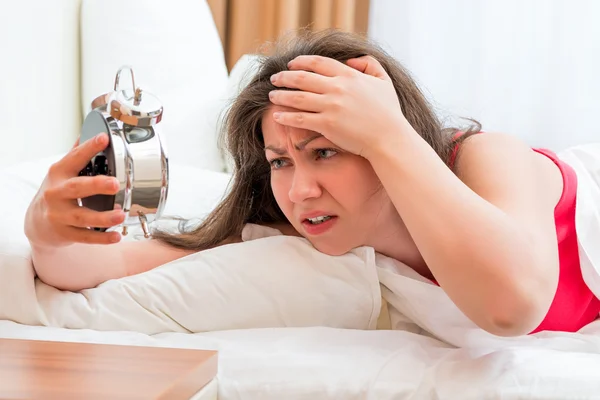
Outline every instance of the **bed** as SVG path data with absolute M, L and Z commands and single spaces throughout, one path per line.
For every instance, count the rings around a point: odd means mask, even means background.
M 54 161 L 53 157 L 4 169 L 0 174 L 0 184 L 10 196 L 3 197 L 2 210 L 12 210 L 0 217 L 3 228 L 0 234 L 0 338 L 67 341 L 219 350 L 218 378 L 206 388 L 207 398 L 230 399 L 588 399 L 600 398 L 600 320 L 575 333 L 543 333 L 521 338 L 499 338 L 483 333 L 456 316 L 457 324 L 446 332 L 428 324 L 455 317 L 456 309 L 434 297 L 444 295 L 435 287 L 362 252 L 340 261 L 336 272 L 310 268 L 314 265 L 325 265 L 309 249 L 299 238 L 289 238 L 290 243 L 266 244 L 258 252 L 272 248 L 269 262 L 245 248 L 213 255 L 210 268 L 200 269 L 202 258 L 185 259 L 138 276 L 110 282 L 81 294 L 56 291 L 33 278 L 26 239 L 22 232 L 22 220 L 29 198 L 34 194 L 48 164 Z M 167 211 L 180 210 L 186 218 L 200 217 L 217 203 L 227 189 L 230 175 L 178 165 L 172 166 L 173 193 Z M 442 306 L 431 309 L 427 320 L 415 304 L 393 297 L 394 282 L 401 285 L 401 294 L 415 290 Z M 307 262 L 284 266 L 283 257 L 292 250 Z M 135 229 L 126 240 L 143 240 Z M 278 235 L 253 241 L 282 240 Z M 391 274 L 404 280 L 388 281 Z
M 458 311 L 449 306 L 430 314 L 428 320 L 419 320 L 414 304 L 396 297 L 386 279 L 401 275 L 397 292 L 435 290 L 406 272 L 362 249 L 340 261 L 340 269 L 326 273 L 293 266 L 263 287 L 259 274 L 226 283 L 233 286 L 256 279 L 243 287 L 247 294 L 222 303 L 200 308 L 209 296 L 181 290 L 192 273 L 193 259 L 167 266 L 150 274 L 106 285 L 98 290 L 76 295 L 54 291 L 37 281 L 31 272 L 28 244 L 22 230 L 23 215 L 48 166 L 73 144 L 91 98 L 111 89 L 115 71 L 123 63 L 134 64 L 140 84 L 147 84 L 164 99 L 166 137 L 173 167 L 172 192 L 165 212 L 189 218 L 201 218 L 221 199 L 229 184 L 228 163 L 215 145 L 220 111 L 238 88 L 253 57 L 243 58 L 231 74 L 227 71 L 217 33 L 205 1 L 178 0 L 167 3 L 113 0 L 97 1 L 61 0 L 62 7 L 40 0 L 28 0 L 13 4 L 13 18 L 0 29 L 4 36 L 35 25 L 37 30 L 21 39 L 32 43 L 23 46 L 25 65 L 15 58 L 0 66 L 0 74 L 14 76 L 21 85 L 7 84 L 0 94 L 0 104 L 10 105 L 2 134 L 0 182 L 2 189 L 0 224 L 0 338 L 12 338 L 219 350 L 218 378 L 206 390 L 206 398 L 226 399 L 600 399 L 600 320 L 575 333 L 543 333 L 521 338 L 499 338 L 484 334 L 463 319 L 453 332 L 428 329 L 434 321 L 452 317 Z M 53 108 L 39 102 L 40 115 L 31 119 L 31 108 L 10 100 L 24 96 L 33 99 L 53 99 Z M 316 257 L 299 238 L 287 241 L 275 235 L 257 243 L 273 241 Z M 127 34 L 130 43 L 152 35 L 154 47 L 140 46 L 133 51 L 120 40 Z M 296 287 L 317 287 L 325 295 L 308 297 Z M 163 292 L 185 294 L 187 301 L 178 304 L 174 296 L 161 297 Z M 259 307 L 245 309 L 243 303 L 275 305 L 258 314 Z M 35 70 L 36 79 L 29 79 L 31 66 L 47 62 L 46 68 Z M 115 28 L 107 33 L 101 24 L 110 17 Z M 175 285 L 145 285 L 160 278 Z M 203 51 L 186 53 L 186 59 L 177 54 L 188 48 L 197 48 Z M 47 52 L 38 52 L 35 40 L 43 40 Z M 217 275 L 208 273 L 197 282 L 211 282 Z M 288 296 L 285 302 L 278 301 L 276 289 Z M 65 27 L 59 30 L 49 28 L 47 22 Z M 268 263 L 252 266 L 270 271 Z M 180 67 L 181 74 L 163 73 Z M 163 49 L 163 57 L 157 57 L 156 48 Z M 129 240 L 140 239 L 133 231 Z M 32 24 L 19 23 L 29 17 Z M 438 290 L 430 295 L 444 297 Z M 234 275 L 244 268 L 230 270 Z

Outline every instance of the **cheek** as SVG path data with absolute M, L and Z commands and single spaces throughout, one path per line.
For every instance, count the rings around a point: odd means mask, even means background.
M 332 195 L 337 198 L 340 203 L 344 203 L 349 208 L 364 208 L 365 202 L 369 202 L 378 196 L 379 189 L 381 185 L 377 176 L 368 162 L 353 162 L 346 165 L 343 172 L 339 172 L 329 180 L 329 190 Z
M 290 186 L 289 180 L 280 172 L 271 174 L 270 182 L 272 191 L 275 199 L 277 203 L 287 217 L 291 211 L 292 204 L 289 198 L 289 194 Z

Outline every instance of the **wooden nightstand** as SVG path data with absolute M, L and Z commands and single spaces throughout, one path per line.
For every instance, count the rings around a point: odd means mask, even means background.
M 39 399 L 174 399 L 203 399 L 198 394 L 217 376 L 217 351 L 78 343 L 6 339 L 0 339 L 0 398 Z M 217 394 L 213 388 L 210 392 Z

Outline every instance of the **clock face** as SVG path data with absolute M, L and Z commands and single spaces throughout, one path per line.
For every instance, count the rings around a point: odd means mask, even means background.
M 91 159 L 87 166 L 80 172 L 79 176 L 95 176 L 99 175 L 116 176 L 116 167 L 113 144 L 113 130 L 110 123 L 105 118 L 101 112 L 94 110 L 88 114 L 82 126 L 80 142 L 81 143 L 94 138 L 97 134 L 104 133 L 108 133 L 109 138 L 109 143 L 105 150 L 99 153 Z M 115 203 L 115 195 L 96 195 L 81 199 L 82 205 L 91 209 L 98 211 L 106 211 L 114 209 Z

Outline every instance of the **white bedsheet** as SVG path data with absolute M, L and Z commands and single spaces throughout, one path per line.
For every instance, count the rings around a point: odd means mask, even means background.
M 187 348 L 215 349 L 219 351 L 218 395 L 220 400 L 246 399 L 290 399 L 294 400 L 315 399 L 462 399 L 600 399 L 600 322 L 585 327 L 585 332 L 574 334 L 556 333 L 528 338 L 502 346 L 473 349 L 458 349 L 428 337 L 403 331 L 368 331 L 325 328 L 285 328 L 234 330 L 196 334 L 168 333 L 153 336 L 131 332 L 105 332 L 19 325 L 12 322 L 0 321 L 0 337 Z

